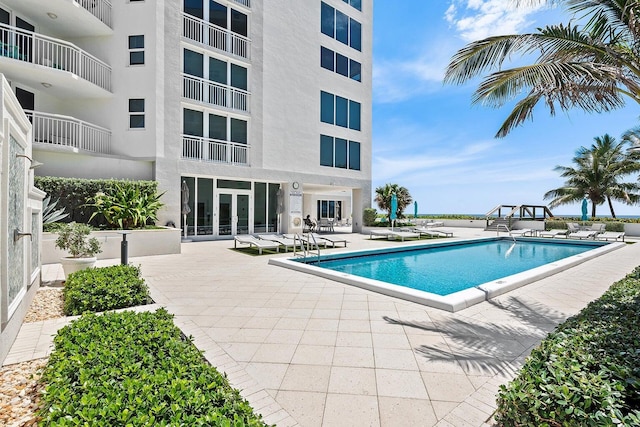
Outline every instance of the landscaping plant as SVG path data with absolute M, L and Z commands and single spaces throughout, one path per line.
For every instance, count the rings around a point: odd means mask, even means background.
M 165 309 L 154 312 L 140 313 L 127 312 L 109 313 L 100 316 L 88 314 L 60 330 L 54 340 L 55 346 L 41 379 L 45 386 L 40 413 L 40 426 L 72 426 L 81 425 L 102 427 L 123 426 L 220 426 L 228 427 L 265 426 L 260 416 L 255 414 L 250 406 L 216 369 L 205 362 L 202 353 L 193 346 L 190 339 L 184 339 Z
M 78 315 L 88 312 L 99 312 L 148 304 L 150 300 L 149 290 L 144 280 L 140 275 L 140 268 L 129 265 L 116 265 L 105 267 L 86 269 L 70 274 L 63 289 L 64 301 L 63 310 L 66 315 Z
M 90 226 L 86 224 L 74 223 L 68 223 L 60 226 L 57 231 L 58 237 L 55 242 L 55 246 L 70 253 L 71 257 L 76 258 L 91 258 L 102 251 L 100 243 L 96 237 L 89 237 L 92 230 Z
M 90 218 L 92 219 L 97 215 L 103 215 L 109 225 L 115 228 L 123 229 L 142 228 L 150 222 L 156 223 L 157 219 L 157 212 L 163 205 L 159 200 L 162 194 L 144 192 L 137 186 L 127 186 L 116 184 L 110 193 L 101 192 L 96 193 L 94 197 L 89 200 L 93 203 L 88 204 L 96 209 Z

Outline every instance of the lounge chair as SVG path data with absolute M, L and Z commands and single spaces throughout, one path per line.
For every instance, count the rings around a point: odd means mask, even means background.
M 293 239 L 284 236 L 271 234 L 266 234 L 262 235 L 258 235 L 258 239 L 278 243 L 285 248 L 285 252 L 287 252 L 289 248 L 294 248 L 298 245 L 302 249 L 302 242 L 297 242 Z
M 529 228 L 524 228 L 526 229 L 518 229 L 510 230 L 510 235 L 513 236 L 521 236 L 519 237 L 533 236 L 535 232 L 534 230 Z
M 417 227 L 412 229 L 412 231 L 418 233 L 422 235 L 433 237 L 453 237 L 453 232 L 450 231 L 445 229 L 441 229 L 435 230 L 431 228 L 421 227 Z
M 385 236 L 388 240 L 400 238 L 402 242 L 406 238 L 416 238 L 414 237 L 420 238 L 420 233 L 414 232 L 403 231 L 381 230 L 370 230 L 370 239 L 373 239 L 373 236 Z
M 345 248 L 346 246 L 347 248 L 347 240 L 342 238 L 331 236 L 323 236 L 319 235 L 316 233 L 308 233 L 311 234 L 315 239 L 316 243 L 320 243 L 318 242 L 322 241 L 326 242 L 324 244 L 326 248 L 327 244 L 327 243 L 331 243 L 332 247 L 336 247 L 337 242 L 338 243 L 343 243 Z
M 439 227 L 444 226 L 444 222 L 440 221 L 431 221 L 427 222 L 422 223 L 422 227 Z
M 620 238 L 622 242 L 626 241 L 624 240 L 625 232 L 605 232 L 598 234 L 595 238 L 596 240 L 607 241 L 611 240 L 615 241 L 619 241 Z
M 589 229 L 589 230 L 597 232 L 598 234 L 603 233 L 604 233 L 606 228 L 606 224 L 600 223 L 593 223 Z
M 593 230 L 579 230 L 581 231 L 571 232 L 569 233 L 568 238 L 583 239 L 594 239 L 598 232 Z
M 254 247 L 258 249 L 260 256 L 262 253 L 263 249 L 274 249 L 279 252 L 280 243 L 258 239 L 252 236 L 248 235 L 238 235 L 234 237 L 234 248 L 237 248 L 238 243 L 242 244 L 249 245 L 249 247 Z
M 581 231 L 579 224 L 571 222 L 567 222 L 566 224 L 569 233 L 574 233 L 580 231 Z
M 539 231 L 537 235 L 540 237 L 548 237 L 553 238 L 561 236 L 565 236 L 566 237 L 569 231 L 570 230 L 562 229 L 553 229 L 546 231 L 547 230 Z

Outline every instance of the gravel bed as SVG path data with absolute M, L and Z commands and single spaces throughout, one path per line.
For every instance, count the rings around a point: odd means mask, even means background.
M 37 383 L 48 359 L 44 358 L 0 367 L 0 426 L 17 427 L 25 427 L 37 425 L 36 413 L 38 409 L 42 386 Z M 36 293 L 23 322 L 28 323 L 63 317 L 63 301 L 62 288 L 56 287 L 42 286 Z

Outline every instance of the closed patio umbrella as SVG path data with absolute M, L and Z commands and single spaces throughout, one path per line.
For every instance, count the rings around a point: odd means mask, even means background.
M 588 202 L 586 197 L 585 197 L 582 202 L 582 215 L 581 219 L 582 221 L 586 221 L 588 218 L 587 214 L 588 210 Z
M 390 219 L 392 223 L 392 228 L 393 230 L 394 223 L 397 217 L 397 213 L 398 205 L 397 198 L 396 194 L 392 194 L 391 198 L 390 215 Z
M 416 219 L 418 215 L 418 205 L 417 201 L 414 201 L 414 219 Z
M 189 202 L 190 194 L 189 189 L 185 180 L 183 180 L 181 186 L 181 201 L 182 203 L 181 212 L 183 216 L 184 238 L 187 239 L 187 216 L 191 211 L 189 206 Z

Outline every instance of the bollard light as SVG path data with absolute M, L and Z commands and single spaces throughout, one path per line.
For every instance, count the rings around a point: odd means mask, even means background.
M 127 234 L 131 234 L 131 231 L 125 230 L 121 230 L 117 232 L 121 234 L 122 234 L 121 249 L 121 264 L 123 265 L 127 265 L 128 263 L 128 247 Z

